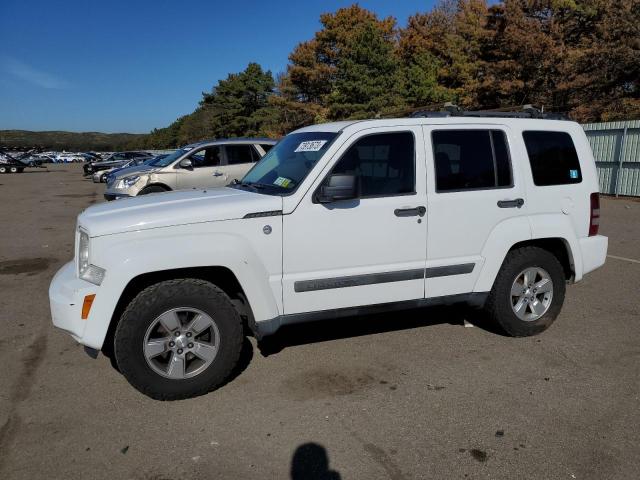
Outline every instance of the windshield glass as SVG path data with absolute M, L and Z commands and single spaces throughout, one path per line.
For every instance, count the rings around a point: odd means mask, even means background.
M 157 159 L 153 162 L 148 165 L 160 167 L 165 167 L 169 165 L 180 157 L 188 152 L 193 148 L 190 147 L 184 147 L 186 148 L 177 149 L 172 153 Z
M 304 179 L 317 162 L 324 154 L 333 140 L 337 137 L 338 132 L 308 132 L 289 134 L 277 144 L 251 169 L 237 186 L 259 189 L 262 193 L 285 194 L 293 192 Z

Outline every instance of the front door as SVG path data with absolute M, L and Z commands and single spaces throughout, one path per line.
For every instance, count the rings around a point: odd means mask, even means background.
M 220 146 L 215 145 L 203 148 L 195 151 L 188 157 L 192 162 L 192 168 L 184 168 L 178 167 L 177 172 L 177 184 L 179 189 L 208 188 L 223 186 L 227 185 L 226 177 L 220 166 L 221 162 L 221 155 Z
M 427 225 L 425 216 L 426 198 L 424 145 L 420 127 L 395 127 L 380 129 L 370 129 L 354 135 L 338 152 L 332 160 L 333 164 L 325 172 L 355 175 L 358 183 L 358 198 L 326 204 L 317 203 L 311 190 L 292 213 L 283 217 L 283 301 L 285 314 L 291 314 L 419 299 L 424 298 L 424 271 L 426 256 Z

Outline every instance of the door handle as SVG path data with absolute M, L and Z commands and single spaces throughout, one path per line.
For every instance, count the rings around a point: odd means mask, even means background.
M 419 216 L 421 217 L 425 215 L 426 211 L 426 207 L 422 206 L 411 208 L 394 209 L 394 214 L 398 217 Z
M 521 208 L 524 204 L 524 199 L 520 198 L 516 198 L 518 199 L 508 200 L 501 200 L 497 202 L 498 207 L 501 208 Z
M 221 172 L 215 172 L 211 175 L 215 177 L 217 177 L 225 175 Z

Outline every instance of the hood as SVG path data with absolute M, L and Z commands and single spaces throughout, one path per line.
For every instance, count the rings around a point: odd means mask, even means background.
M 87 230 L 92 237 L 154 228 L 243 218 L 246 214 L 270 211 L 282 210 L 282 198 L 278 196 L 271 196 L 233 188 L 225 187 L 205 190 L 189 190 L 157 193 L 123 199 L 91 206 L 78 216 L 78 224 Z
M 149 165 L 139 164 L 141 165 L 136 165 L 128 167 L 122 168 L 118 168 L 114 169 L 111 173 L 115 173 L 117 180 L 134 174 L 143 173 L 147 173 L 159 169 L 160 167 L 153 166 Z

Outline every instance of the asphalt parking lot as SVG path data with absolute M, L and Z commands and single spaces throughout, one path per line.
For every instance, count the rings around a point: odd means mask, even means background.
M 569 288 L 563 311 L 551 329 L 536 338 L 511 339 L 486 328 L 464 328 L 463 319 L 474 321 L 474 313 L 457 308 L 431 309 L 289 327 L 261 346 L 252 339 L 245 343 L 242 363 L 234 379 L 220 390 L 189 401 L 155 402 L 134 390 L 103 355 L 92 361 L 69 336 L 51 327 L 47 291 L 51 277 L 61 265 L 71 259 L 76 215 L 91 203 L 102 201 L 103 186 L 82 178 L 80 165 L 60 165 L 0 177 L 0 365 L 0 478 L 7 479 L 345 479 L 442 479 L 447 478 L 636 479 L 640 473 L 640 267 L 640 258 L 640 202 L 632 199 L 602 199 L 602 232 L 610 237 L 609 257 L 606 266 Z

